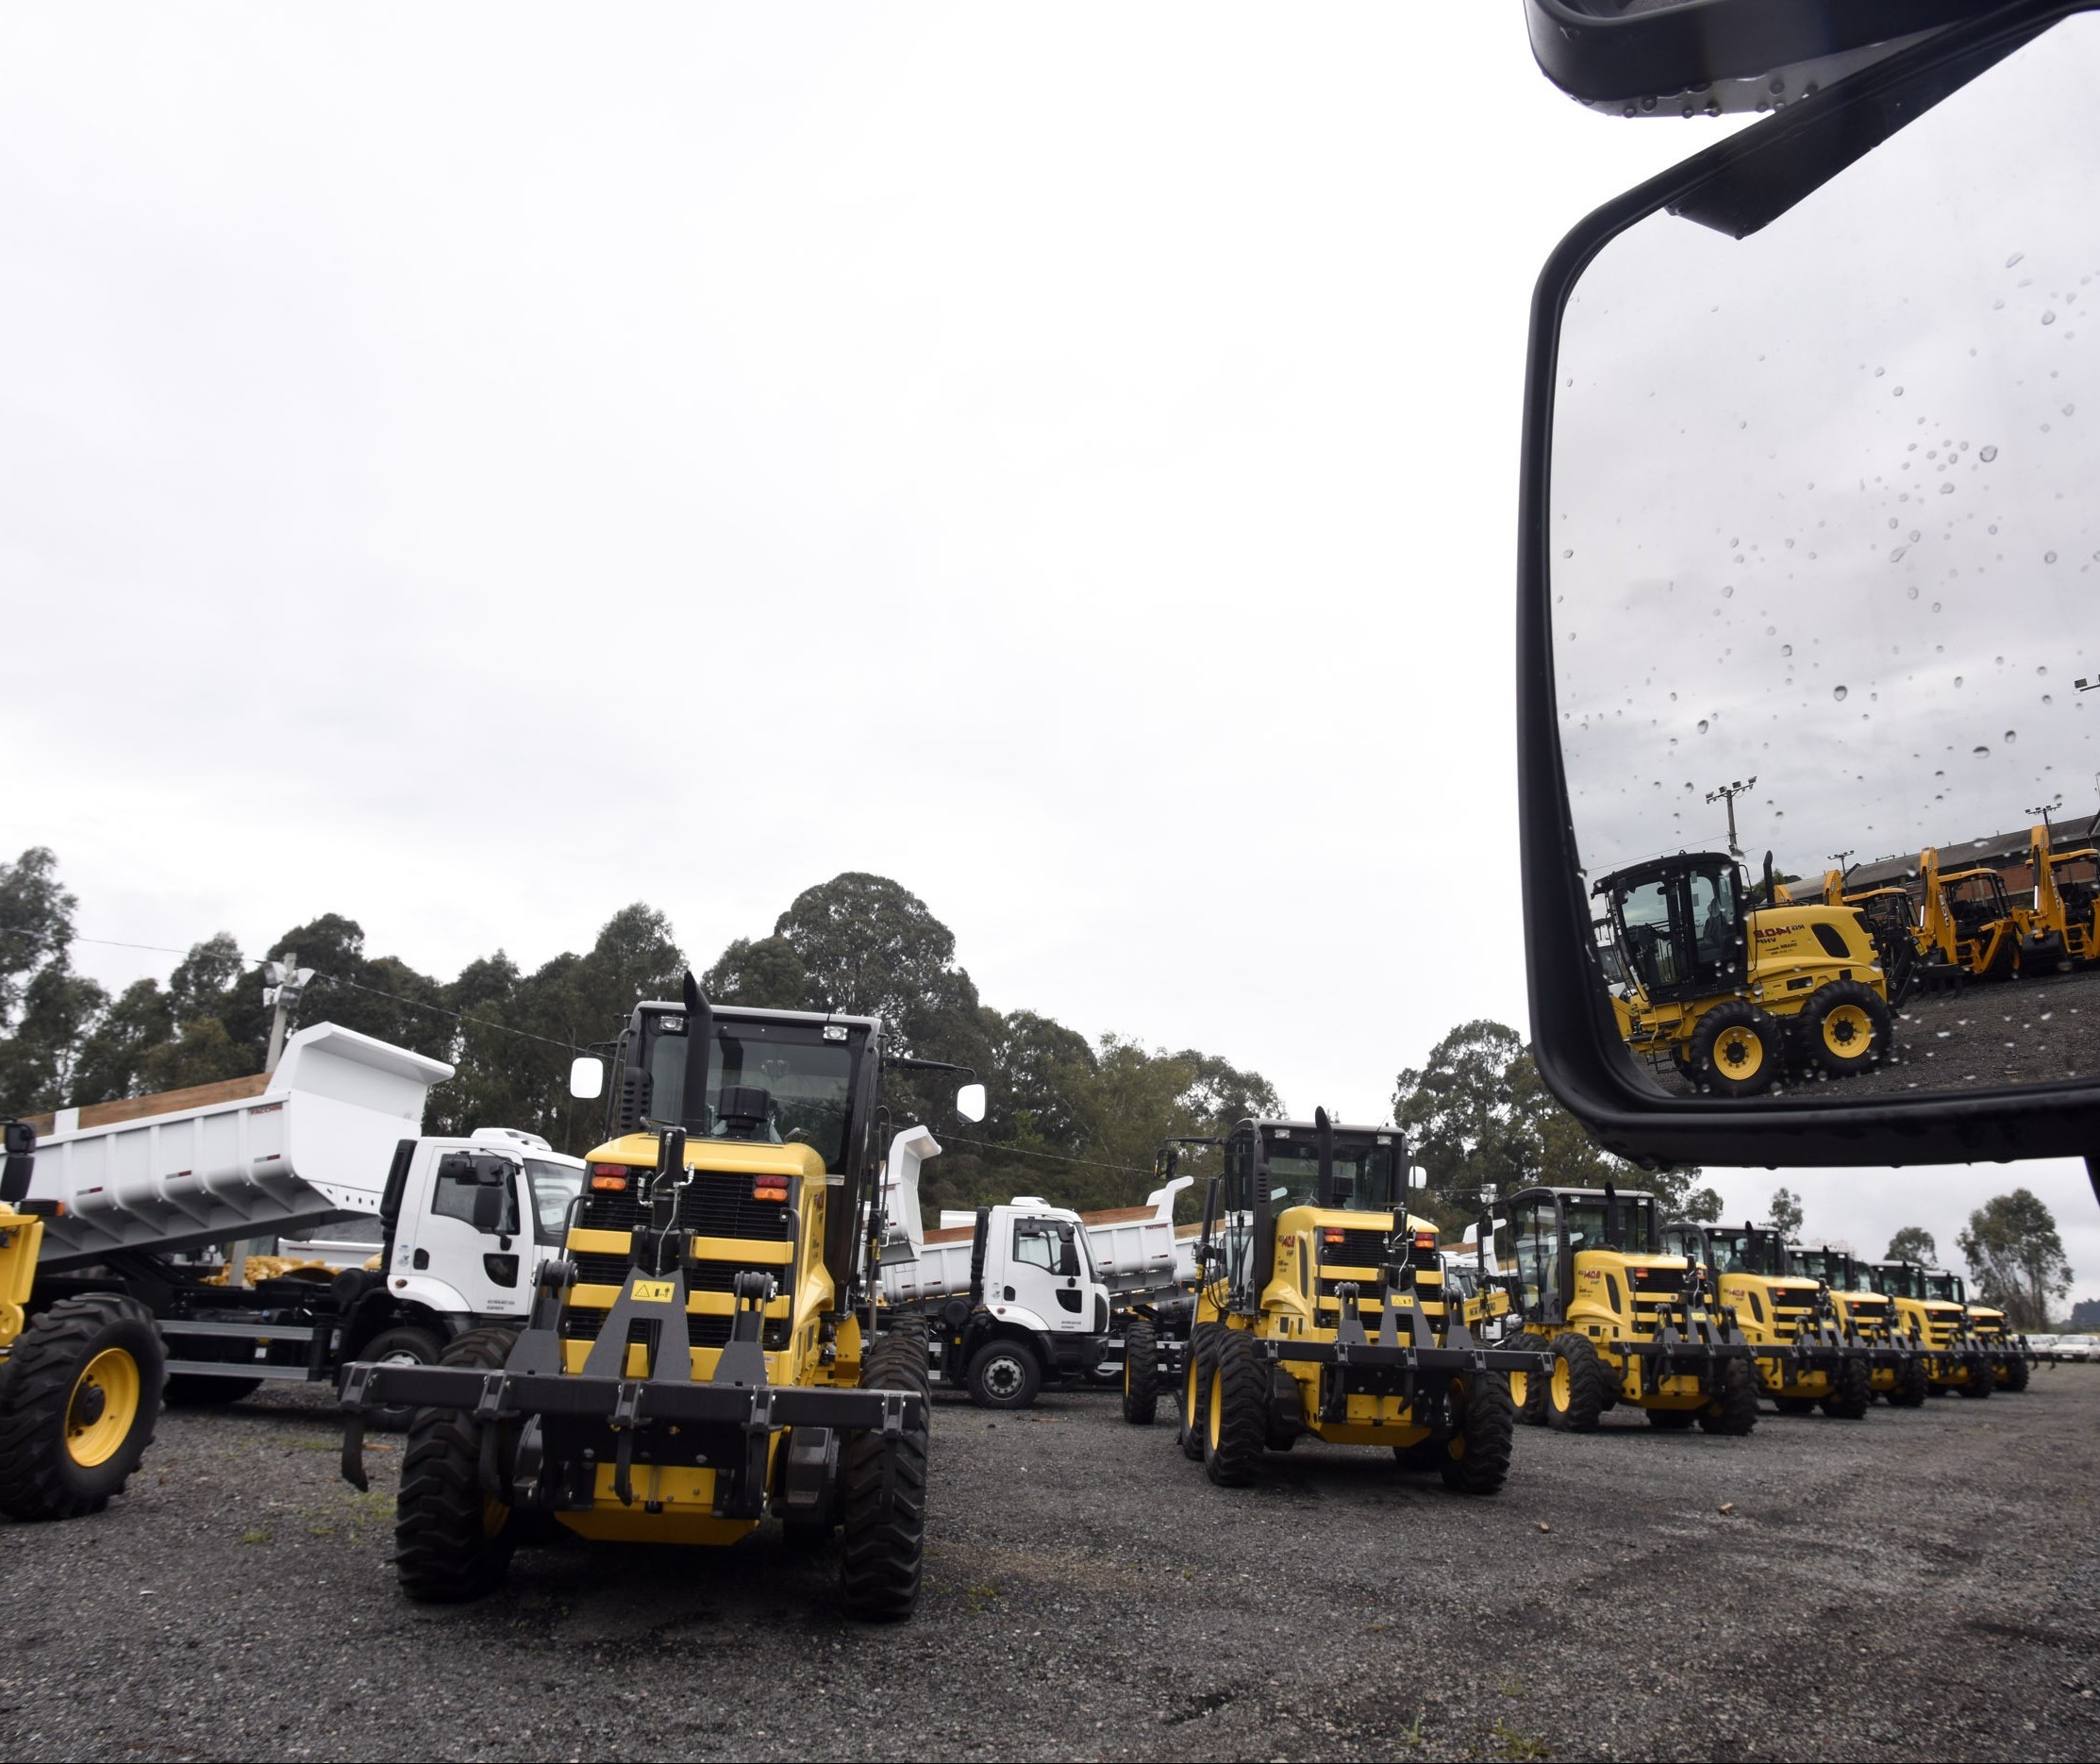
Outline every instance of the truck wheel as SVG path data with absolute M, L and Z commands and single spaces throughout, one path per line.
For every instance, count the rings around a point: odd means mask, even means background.
M 1777 1021 L 1762 1009 L 1741 999 L 1729 999 L 1714 1007 L 1700 1019 L 1692 1040 L 1692 1059 L 1699 1081 L 1724 1096 L 1749 1096 L 1769 1089 L 1780 1073 L 1785 1056 L 1785 1037 Z
M 1449 1395 L 1458 1422 L 1438 1466 L 1445 1488 L 1472 1497 L 1498 1494 L 1508 1478 L 1513 1449 L 1515 1408 L 1506 1375 L 1492 1372 L 1454 1378 Z
M 1186 1353 L 1177 1443 L 1188 1459 L 1199 1462 L 1203 1457 L 1209 1383 L 1214 1370 L 1217 1337 L 1223 1332 L 1217 1323 L 1195 1324 Z
M 1893 1024 L 1889 1006 L 1871 988 L 1857 980 L 1842 979 L 1817 989 L 1801 1013 L 1800 1029 L 1803 1048 L 1817 1068 L 1831 1077 L 1841 1077 L 1878 1066 L 1886 1055 Z
M 1675 1432 L 1689 1429 L 1698 1418 L 1698 1411 L 1693 1409 L 1651 1407 L 1645 1411 L 1649 1424 L 1659 1430 Z
M 1203 1454 L 1207 1475 L 1220 1487 L 1243 1487 L 1252 1483 L 1266 1442 L 1268 1427 L 1268 1374 L 1257 1353 L 1254 1338 L 1246 1331 L 1225 1331 L 1215 1347 L 1215 1365 L 1206 1406 Z
M 510 1506 L 485 1496 L 478 1474 L 484 1426 L 464 1410 L 418 1407 L 409 1422 L 397 1502 L 395 1530 L 397 1580 L 407 1597 L 421 1603 L 458 1604 L 487 1595 L 503 1584 L 517 1539 L 517 1524 Z M 438 1363 L 496 1372 L 504 1366 L 516 1337 L 510 1329 L 472 1330 L 455 1339 Z
M 1508 1374 L 1512 1397 L 1519 1418 L 1525 1425 L 1542 1426 L 1546 1425 L 1546 1404 L 1550 1379 L 1538 1373 L 1513 1372 Z M 1547 1343 L 1541 1338 L 1525 1333 L 1507 1337 L 1502 1346 L 1520 1351 L 1543 1348 Z
M 160 1405 L 165 1355 L 150 1311 L 126 1296 L 98 1294 L 57 1301 L 24 1329 L 0 1371 L 0 1510 L 20 1521 L 61 1520 L 100 1511 L 123 1488 L 151 1441 Z
M 165 1380 L 162 1395 L 164 1404 L 170 1407 L 199 1407 L 221 1406 L 242 1400 L 260 1388 L 263 1380 L 196 1373 L 169 1373 Z
M 440 1364 L 445 1353 L 445 1341 L 435 1330 L 425 1327 L 403 1324 L 375 1335 L 357 1355 L 358 1359 L 381 1363 L 426 1367 Z M 373 1409 L 367 1413 L 367 1427 L 374 1431 L 404 1434 L 408 1428 L 411 1411 L 407 1405 Z
M 1830 1394 L 1821 1402 L 1825 1416 L 1838 1419 L 1858 1420 L 1864 1418 L 1873 1397 L 1871 1370 L 1863 1356 L 1847 1355 L 1842 1359 Z
M 1913 1408 L 1923 1406 L 1929 1388 L 1925 1371 L 1922 1357 L 1914 1354 L 1906 1356 L 1900 1364 L 1895 1386 L 1888 1394 L 1887 1400 L 1892 1407 Z
M 1753 1430 L 1758 1419 L 1759 1380 L 1749 1360 L 1731 1358 L 1721 1363 L 1718 1391 L 1699 1414 L 1699 1425 L 1709 1433 L 1729 1436 L 1745 1436 Z
M 923 1569 L 928 1425 L 924 1422 L 907 1426 L 892 1439 L 875 1430 L 858 1430 L 846 1440 L 843 1466 L 842 1589 L 843 1602 L 850 1614 L 868 1621 L 896 1621 L 910 1615 L 919 1594 Z M 923 1340 L 902 1335 L 878 1343 L 863 1359 L 861 1389 L 907 1390 L 927 1398 L 930 1417 L 930 1385 Z
M 1041 1389 L 1042 1371 L 1034 1354 L 1026 1345 L 1011 1340 L 995 1340 L 977 1351 L 971 1363 L 966 1383 L 972 1402 L 982 1408 L 1017 1409 L 1032 1405 Z
M 1552 1342 L 1554 1360 L 1546 1393 L 1546 1416 L 1549 1426 L 1561 1431 L 1587 1432 L 1595 1430 L 1607 1401 L 1605 1371 L 1592 1341 L 1587 1336 L 1566 1331 Z
M 1981 1356 L 1970 1356 L 1964 1361 L 1968 1376 L 1957 1389 L 1962 1397 L 1980 1400 L 1992 1395 L 1995 1388 L 1994 1370 L 1990 1359 Z
M 1150 1425 L 1155 1421 L 1158 1392 L 1157 1337 L 1155 1327 L 1150 1322 L 1140 1318 L 1129 1324 L 1125 1335 L 1122 1410 L 1125 1421 L 1131 1425 Z

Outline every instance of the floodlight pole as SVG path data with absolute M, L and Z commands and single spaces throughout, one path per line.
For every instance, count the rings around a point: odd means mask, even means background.
M 1756 785 L 1758 778 L 1754 775 L 1747 780 L 1734 781 L 1708 792 L 1705 799 L 1709 804 L 1721 801 L 1725 803 L 1728 827 L 1728 852 L 1740 860 L 1743 856 L 1738 840 L 1734 811 L 1734 798 Z

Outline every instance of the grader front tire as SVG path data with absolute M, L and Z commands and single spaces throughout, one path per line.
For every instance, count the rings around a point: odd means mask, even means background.
M 1741 999 L 1730 999 L 1716 1006 L 1701 1018 L 1692 1039 L 1692 1058 L 1698 1081 L 1724 1096 L 1750 1096 L 1768 1090 L 1780 1074 L 1785 1059 L 1785 1034 L 1777 1020 L 1762 1009 Z
M 1159 1391 L 1156 1328 L 1148 1320 L 1136 1319 L 1127 1326 L 1125 1339 L 1122 1412 L 1125 1423 L 1149 1426 L 1155 1420 Z
M 462 1410 L 422 1407 L 411 1412 L 396 1507 L 394 1565 L 403 1594 L 418 1603 L 458 1604 L 484 1597 L 503 1585 L 517 1540 L 516 1518 L 508 1504 L 489 1498 L 482 1489 L 479 1471 L 484 1428 L 499 1423 L 478 1422 Z M 488 1372 L 503 1368 L 516 1337 L 510 1329 L 470 1330 L 450 1342 L 439 1363 Z
M 1863 1419 L 1872 1404 L 1873 1393 L 1871 1370 L 1863 1356 L 1848 1355 L 1841 1363 L 1841 1369 L 1834 1382 L 1832 1393 L 1821 1402 L 1826 1417 L 1847 1420 Z
M 1758 1411 L 1759 1380 L 1750 1361 L 1732 1357 L 1722 1363 L 1719 1390 L 1698 1418 L 1701 1427 L 1711 1434 L 1739 1437 L 1749 1434 L 1756 1427 Z
M 924 1420 L 889 1439 L 874 1430 L 858 1431 L 848 1441 L 843 1468 L 842 1591 L 847 1611 L 864 1621 L 892 1622 L 909 1617 L 919 1595 L 923 1571 L 928 1427 Z M 925 1340 L 914 1336 L 885 1339 L 868 1355 L 862 1369 L 861 1389 L 908 1390 L 930 1401 Z
M 1606 1406 L 1608 1395 L 1606 1373 L 1593 1342 L 1587 1337 L 1570 1331 L 1558 1336 L 1553 1342 L 1554 1362 L 1547 1389 L 1546 1414 L 1548 1424 L 1558 1431 L 1594 1432 Z
M 1452 1381 L 1451 1399 L 1458 1422 L 1439 1469 L 1445 1488 L 1468 1496 L 1491 1496 L 1498 1493 L 1506 1483 L 1511 1463 L 1516 1412 L 1507 1375 L 1492 1372 L 1474 1373 Z
M 100 1511 L 123 1488 L 153 1439 L 164 1378 L 164 1353 L 150 1312 L 131 1299 L 111 1293 L 55 1302 L 24 1330 L 0 1371 L 0 1512 L 28 1522 L 70 1519 Z
M 1214 1370 L 1218 1337 L 1223 1331 L 1216 1323 L 1195 1325 L 1187 1352 L 1182 1386 L 1178 1442 L 1185 1458 L 1200 1462 L 1204 1456 L 1204 1435 L 1206 1430 L 1210 1380 Z
M 1251 1334 L 1227 1330 L 1217 1342 L 1205 1419 L 1204 1461 L 1208 1479 L 1220 1487 L 1244 1487 L 1252 1483 L 1266 1444 L 1268 1426 L 1268 1375 Z

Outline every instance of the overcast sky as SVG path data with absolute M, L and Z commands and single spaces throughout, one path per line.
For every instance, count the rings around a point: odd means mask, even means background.
M 0 384 L 0 558 L 16 621 L 1 718 L 12 840 L 56 849 L 86 937 L 178 948 L 223 927 L 254 949 L 318 911 L 357 917 L 372 946 L 443 977 L 499 945 L 526 967 L 576 946 L 630 899 L 660 906 L 696 963 L 770 924 L 800 889 L 851 868 L 895 876 L 949 925 L 987 1002 L 1258 1066 L 1295 1108 L 1382 1119 L 1396 1072 L 1469 1017 L 1525 1023 L 1514 855 L 1510 601 L 1525 313 L 1537 265 L 1581 213 L 1714 136 L 1712 126 L 1589 116 L 1535 75 L 1515 2 L 1449 8 L 720 8 L 10 10 L 0 18 L 0 321 L 15 346 Z M 1917 1217 L 1945 1241 L 2001 1173 L 1961 1171 L 1925 1214 L 1885 1177 L 1846 1175 L 1876 1232 Z M 115 988 L 170 958 L 83 942 L 79 964 Z M 2069 1223 L 2094 1210 L 2070 1166 L 2029 1173 Z M 2098 1231 L 2068 1234 L 2082 1274 L 2100 1277 Z

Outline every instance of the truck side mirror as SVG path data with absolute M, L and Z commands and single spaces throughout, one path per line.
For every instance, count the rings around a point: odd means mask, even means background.
M 986 1087 L 980 1082 L 972 1082 L 959 1088 L 957 1093 L 955 1107 L 958 1116 L 972 1123 L 982 1123 L 987 1111 Z
M 581 1100 L 594 1100 L 603 1093 L 605 1077 L 604 1061 L 595 1056 L 579 1056 L 572 1063 L 569 1078 L 569 1092 L 572 1097 Z
M 0 1204 L 11 1206 L 25 1198 L 33 1173 L 36 1136 L 34 1128 L 26 1122 L 9 1120 L 5 1124 L 5 1168 L 0 1170 Z
M 1428 1173 L 1425 1167 L 1418 1165 L 1410 1165 L 1408 1171 L 1408 1187 L 1413 1190 L 1423 1190 L 1427 1187 Z
M 470 1223 L 475 1231 L 487 1234 L 495 1234 L 504 1230 L 511 1197 L 508 1188 L 483 1187 L 475 1191 L 470 1206 Z

